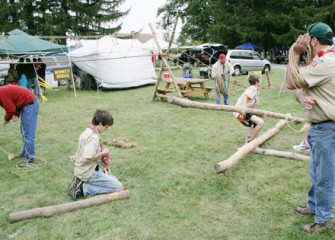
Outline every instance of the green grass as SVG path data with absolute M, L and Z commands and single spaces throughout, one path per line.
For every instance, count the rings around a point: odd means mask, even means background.
M 294 160 L 255 154 L 251 153 L 226 172 L 218 175 L 214 169 L 214 165 L 232 155 L 243 142 L 248 130 L 235 120 L 232 114 L 227 112 L 189 109 L 152 99 L 154 85 L 130 89 L 106 91 L 77 91 L 77 97 L 70 91 L 63 88 L 47 92 L 48 101 L 40 104 L 40 111 L 36 144 L 37 168 L 32 171 L 23 171 L 17 167 L 18 160 L 8 161 L 6 154 L 1 152 L 0 171 L 1 176 L 0 239 L 7 239 L 14 236 L 18 239 L 230 239 L 238 240 L 251 239 L 330 239 L 332 234 L 309 235 L 301 232 L 299 228 L 301 224 L 314 221 L 311 217 L 301 217 L 294 215 L 292 210 L 296 205 L 305 204 L 309 184 L 308 163 Z M 103 108 L 111 111 L 115 124 L 102 136 L 104 140 L 127 138 L 138 146 L 131 149 L 112 148 L 111 170 L 131 192 L 131 197 L 127 200 L 113 202 L 47 218 L 35 218 L 9 224 L 9 213 L 35 208 L 71 202 L 66 191 L 72 177 L 73 165 L 67 158 L 75 152 L 78 137 L 89 123 L 96 108 Z M 267 88 L 263 80 L 264 89 L 260 90 L 260 109 L 283 113 L 291 112 L 302 117 L 302 111 L 291 92 L 279 92 L 284 72 L 280 70 L 273 70 L 270 76 L 273 87 Z M 286 127 L 261 147 L 280 150 L 291 151 L 293 145 L 300 142 L 305 135 Z M 1 127 L 0 138 L 1 149 L 11 152 L 18 153 L 22 145 L 18 122 Z M 279 120 L 265 117 L 265 126 L 263 132 L 275 125 Z M 235 95 L 231 96 L 229 103 L 233 104 L 244 89 L 237 86 Z M 214 103 L 214 97 L 212 93 L 208 101 L 202 96 L 193 97 L 192 100 Z M 246 84 L 246 75 L 236 78 Z M 302 125 L 291 124 L 296 129 L 300 129 Z M 182 76 L 179 69 L 174 75 Z M 5 112 L 1 109 L 1 117 Z

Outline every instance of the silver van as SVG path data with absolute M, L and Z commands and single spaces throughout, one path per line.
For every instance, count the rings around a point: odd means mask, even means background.
M 228 50 L 228 52 L 226 56 L 227 61 L 231 63 L 233 65 L 234 69 L 234 75 L 238 76 L 239 75 L 243 73 L 247 73 L 251 71 L 262 71 L 263 74 L 266 70 L 269 71 L 271 70 L 271 62 L 270 62 L 262 57 L 256 52 L 251 50 L 241 50 L 235 49 L 233 50 Z

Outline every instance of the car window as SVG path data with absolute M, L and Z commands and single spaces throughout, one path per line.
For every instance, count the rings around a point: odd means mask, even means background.
M 239 52 L 237 51 L 233 51 L 232 53 L 231 51 L 230 58 L 231 58 L 238 59 L 236 58 L 241 58 L 241 56 Z
M 255 53 L 252 53 L 252 58 L 255 60 L 261 60 L 261 56 L 260 58 L 259 54 Z

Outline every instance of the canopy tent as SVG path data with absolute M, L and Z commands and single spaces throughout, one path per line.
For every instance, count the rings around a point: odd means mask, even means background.
M 247 42 L 245 43 L 235 47 L 237 49 L 243 49 L 250 50 L 261 49 L 264 47 L 256 45 L 250 42 Z
M 81 70 L 93 76 L 100 87 L 113 89 L 134 87 L 154 83 L 157 81 L 152 78 L 156 76 L 155 70 L 151 61 L 151 57 L 150 50 L 137 40 L 135 39 L 120 39 L 109 36 L 105 36 L 97 40 L 81 40 L 76 49 L 67 54 L 72 62 Z
M 32 36 L 18 29 L 15 29 L 7 34 L 0 36 L 0 55 L 18 55 L 29 54 L 52 53 L 58 53 L 67 52 L 67 48 L 65 45 L 61 45 Z

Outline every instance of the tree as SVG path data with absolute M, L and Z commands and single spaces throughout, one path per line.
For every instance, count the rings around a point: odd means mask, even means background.
M 333 29 L 335 26 L 335 2 L 328 0 L 256 0 L 209 0 L 205 1 L 197 0 L 168 0 L 167 3 L 158 10 L 157 15 L 163 15 L 162 20 L 161 27 L 167 28 L 173 24 L 171 20 L 177 11 L 180 14 L 183 22 L 182 32 L 179 40 L 182 44 L 187 38 L 193 41 L 208 42 L 206 41 L 219 42 L 225 44 L 232 48 L 246 41 L 251 41 L 258 45 L 262 45 L 266 49 L 278 46 L 291 45 L 298 35 L 305 32 L 309 24 L 320 21 L 328 23 Z
M 112 34 L 121 29 L 121 24 L 115 25 L 120 19 L 128 14 L 129 10 L 123 12 L 117 9 L 126 0 L 74 0 L 70 1 L 66 0 L 9 0 L 0 2 L 2 13 L 0 19 L 2 22 L 1 31 L 7 32 L 15 28 L 19 28 L 31 34 L 46 35 L 59 35 L 63 36 L 69 33 L 76 35 L 93 35 Z

